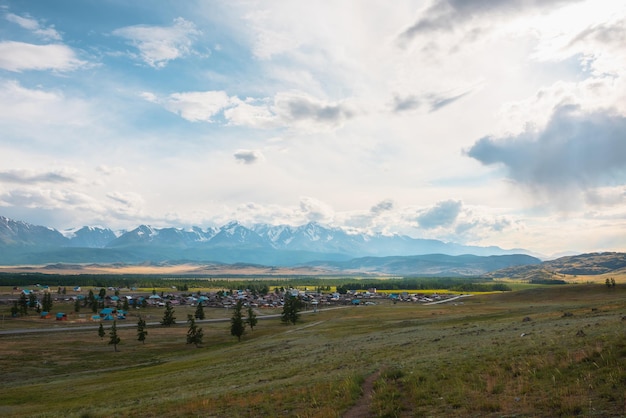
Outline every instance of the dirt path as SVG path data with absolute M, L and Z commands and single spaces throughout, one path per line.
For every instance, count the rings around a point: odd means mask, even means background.
M 362 395 L 355 405 L 347 411 L 341 418 L 360 418 L 372 416 L 371 411 L 371 406 L 374 389 L 374 385 L 383 370 L 381 369 L 367 377 L 362 386 Z

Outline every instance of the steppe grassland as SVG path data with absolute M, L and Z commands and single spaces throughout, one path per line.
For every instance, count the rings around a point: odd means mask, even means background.
M 3 371 L 0 395 L 0 413 L 9 416 L 270 416 L 337 417 L 362 399 L 361 385 L 368 376 L 381 372 L 374 384 L 371 412 L 375 416 L 491 416 L 514 415 L 522 416 L 625 415 L 626 345 L 625 338 L 626 288 L 608 289 L 603 285 L 565 286 L 471 297 L 452 303 L 428 306 L 405 303 L 350 307 L 302 316 L 302 323 L 289 327 L 274 319 L 263 321 L 239 343 L 229 335 L 229 323 L 201 323 L 205 336 L 202 349 L 185 344 L 186 328 L 182 322 L 173 328 L 151 327 L 145 344 L 136 341 L 135 328 L 118 330 L 122 340 L 117 354 L 95 331 L 0 337 L 0 367 Z

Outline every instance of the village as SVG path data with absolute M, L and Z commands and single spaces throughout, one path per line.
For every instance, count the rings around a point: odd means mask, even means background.
M 0 303 L 13 305 L 12 317 L 22 316 L 33 310 L 43 319 L 54 319 L 65 322 L 69 318 L 81 316 L 82 322 L 87 319 L 95 321 L 124 320 L 131 310 L 162 308 L 169 304 L 173 306 L 196 306 L 200 304 L 205 308 L 226 309 L 233 308 L 240 300 L 244 306 L 256 309 L 282 309 L 286 297 L 297 297 L 303 302 L 304 310 L 316 310 L 334 306 L 350 306 L 373 305 L 381 303 L 411 303 L 422 304 L 443 302 L 457 295 L 446 293 L 440 294 L 410 293 L 405 291 L 396 293 L 380 292 L 375 288 L 364 290 L 347 290 L 343 292 L 331 291 L 324 292 L 319 289 L 276 288 L 272 291 L 262 294 L 255 290 L 247 289 L 190 292 L 186 291 L 178 291 L 175 287 L 168 291 L 141 291 L 135 288 L 97 287 L 86 290 L 79 286 L 69 287 L 59 287 L 55 290 L 47 286 L 38 284 L 25 289 L 14 288 L 11 297 L 2 297 Z M 45 304 L 46 297 L 50 298 L 52 306 L 61 306 L 65 308 L 71 308 L 69 312 L 55 310 Z M 88 309 L 93 313 L 89 316 L 78 313 Z

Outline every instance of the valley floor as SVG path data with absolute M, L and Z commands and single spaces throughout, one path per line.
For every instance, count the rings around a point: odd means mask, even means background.
M 0 415 L 40 417 L 172 416 L 258 417 L 275 416 L 328 417 L 350 416 L 355 407 L 371 416 L 454 416 L 458 417 L 509 416 L 624 416 L 626 412 L 626 287 L 609 289 L 601 285 L 566 286 L 472 297 L 446 304 L 426 306 L 406 303 L 357 306 L 303 315 L 298 325 L 283 325 L 279 319 L 262 321 L 239 342 L 229 334 L 229 323 L 203 323 L 204 339 L 200 349 L 185 343 L 187 327 L 182 319 L 175 327 L 149 327 L 145 345 L 137 340 L 135 328 L 120 329 L 119 353 L 95 332 L 72 332 L 43 335 L 0 335 Z

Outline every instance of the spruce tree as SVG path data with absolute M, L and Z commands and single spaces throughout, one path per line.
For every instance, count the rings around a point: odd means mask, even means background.
M 143 343 L 141 344 L 145 344 L 146 334 L 147 336 L 148 332 L 146 329 L 146 323 L 144 319 L 140 316 L 138 321 L 137 328 L 137 339 Z
M 76 312 L 76 313 L 80 312 L 80 300 L 78 298 L 75 300 L 74 307 L 74 312 Z
M 116 321 L 114 321 L 112 327 L 111 327 L 109 344 L 114 346 L 114 351 L 117 352 L 117 345 L 119 344 L 121 340 L 117 334 L 116 325 Z
M 174 310 L 172 306 L 171 307 L 171 302 L 168 301 L 166 304 L 165 310 L 163 318 L 161 322 L 161 325 L 166 326 L 174 325 L 176 322 L 175 323 Z
M 28 311 L 28 299 L 24 293 L 22 293 L 18 301 L 19 306 L 21 315 L 27 315 Z
M 90 289 L 87 297 L 85 301 L 86 306 L 92 307 L 95 303 L 95 296 L 93 292 L 94 291 Z
M 242 313 L 242 309 L 243 305 L 240 299 L 236 305 L 234 309 L 233 315 L 231 319 L 231 335 L 237 337 L 239 342 L 241 340 L 241 336 L 245 333 L 245 325 L 243 321 Z
M 202 329 L 195 324 L 195 320 L 193 315 L 189 314 L 188 317 L 189 328 L 187 334 L 187 344 L 195 344 L 196 347 L 199 347 L 202 342 L 203 337 L 203 333 Z
M 52 310 L 53 304 L 51 294 L 48 292 L 44 294 L 42 302 L 42 310 L 45 312 L 49 312 Z
M 38 301 L 36 296 L 32 291 L 29 295 L 28 301 L 28 305 L 30 308 L 34 308 L 38 306 Z
M 281 320 L 286 323 L 296 324 L 300 317 L 299 312 L 302 306 L 302 302 L 299 297 L 289 295 L 285 297 L 283 311 L 281 314 Z
M 196 319 L 203 320 L 205 319 L 205 315 L 202 302 L 199 302 L 198 304 L 194 315 Z
M 101 339 L 103 339 L 105 335 L 105 331 L 102 323 L 101 322 L 98 331 L 98 335 L 99 335 Z
M 258 320 L 254 311 L 252 307 L 250 305 L 247 310 L 247 320 L 246 320 L 252 331 L 256 325 L 258 321 Z

